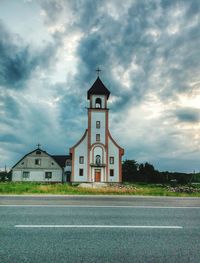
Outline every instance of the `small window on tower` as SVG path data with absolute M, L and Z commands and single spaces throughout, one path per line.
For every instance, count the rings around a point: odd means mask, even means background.
M 96 134 L 96 141 L 99 142 L 100 140 L 100 134 Z
M 102 104 L 101 106 L 101 99 L 99 98 L 97 98 L 95 102 L 95 108 L 101 108 Z
M 83 169 L 79 169 L 79 176 L 83 176 Z
M 79 158 L 79 162 L 80 164 L 84 164 L 84 156 L 80 156 Z
M 110 164 L 114 164 L 114 157 L 110 157 Z
M 96 128 L 99 129 L 100 129 L 100 121 L 96 121 Z
M 114 175 L 114 169 L 110 169 L 110 176 L 113 177 Z

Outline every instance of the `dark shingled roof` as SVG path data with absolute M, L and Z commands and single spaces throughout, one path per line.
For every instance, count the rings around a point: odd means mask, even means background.
M 64 166 L 65 168 L 66 160 L 69 159 L 71 160 L 71 156 L 69 155 L 51 155 L 51 157 L 55 160 L 57 164 L 63 168 Z
M 87 94 L 87 98 L 90 99 L 90 95 L 94 95 L 92 94 L 99 95 L 106 95 L 108 100 L 110 93 L 110 92 L 104 85 L 98 76 L 96 80 L 90 89 L 88 90 Z

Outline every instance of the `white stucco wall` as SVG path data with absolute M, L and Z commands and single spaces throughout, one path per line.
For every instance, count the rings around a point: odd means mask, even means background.
M 19 181 L 44 182 L 62 182 L 62 170 L 39 170 L 25 169 L 23 170 L 13 170 L 12 177 L 12 181 Z M 52 178 L 48 179 L 45 179 L 45 172 L 52 172 Z M 29 178 L 23 178 L 23 171 L 29 172 Z
M 105 144 L 105 135 L 106 129 L 105 131 L 106 125 L 106 112 L 104 111 L 92 111 L 91 114 L 91 144 L 95 143 L 96 141 L 96 134 L 100 134 L 100 142 L 104 144 Z M 100 121 L 100 127 L 98 130 L 96 127 L 96 121 Z
M 83 141 L 77 146 L 76 147 L 74 151 L 74 177 L 73 182 L 86 182 L 87 180 L 87 173 L 88 175 L 87 166 L 88 160 L 87 155 L 88 135 L 88 131 Z M 79 164 L 79 158 L 80 156 L 84 156 L 84 162 L 83 164 Z M 83 176 L 79 176 L 79 169 L 83 169 L 84 171 Z
M 13 170 L 12 173 L 12 181 L 22 181 L 22 171 L 20 170 Z
M 109 147 L 107 148 L 109 148 L 108 153 L 108 181 L 111 182 L 119 182 L 119 151 L 118 147 L 114 144 L 110 138 L 109 137 L 108 143 Z M 112 155 L 114 158 L 114 164 L 110 164 L 110 160 L 109 160 Z M 114 169 L 114 176 L 111 176 L 110 178 L 110 169 Z

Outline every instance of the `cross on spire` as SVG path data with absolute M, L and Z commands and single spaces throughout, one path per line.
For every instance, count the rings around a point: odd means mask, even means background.
M 38 150 L 40 148 L 41 144 L 39 143 L 37 144 Z
M 98 78 L 99 76 L 99 75 L 102 70 L 98 67 L 96 70 L 97 74 Z

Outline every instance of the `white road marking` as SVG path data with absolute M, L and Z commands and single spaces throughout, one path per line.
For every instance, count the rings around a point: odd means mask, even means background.
M 160 209 L 200 209 L 200 207 L 193 207 L 187 206 L 183 207 L 179 206 L 164 206 L 166 207 L 160 206 L 140 206 L 116 205 L 95 205 L 44 205 L 46 204 L 42 205 L 37 204 L 31 205 L 27 204 L 21 205 L 23 204 L 11 204 L 7 205 L 3 204 L 5 205 L 0 205 L 0 207 L 41 207 L 58 208 L 95 208 L 135 208 Z
M 184 227 L 180 226 L 146 226 L 128 225 L 15 225 L 16 228 L 130 228 L 145 229 L 143 228 L 152 229 L 181 229 Z

